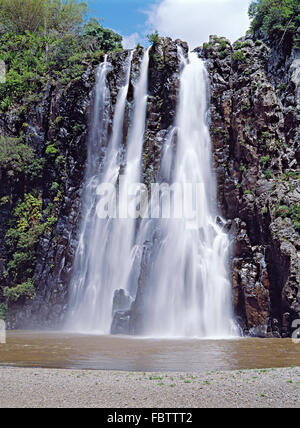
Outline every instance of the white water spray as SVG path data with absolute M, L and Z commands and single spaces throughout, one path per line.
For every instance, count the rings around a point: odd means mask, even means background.
M 131 267 L 131 253 L 135 222 L 131 220 L 116 221 L 110 218 L 106 220 L 99 219 L 96 213 L 97 200 L 96 195 L 98 186 L 102 183 L 109 183 L 116 186 L 119 177 L 122 146 L 124 117 L 127 101 L 127 96 L 130 80 L 130 74 L 133 51 L 127 59 L 125 85 L 120 89 L 114 115 L 112 136 L 107 147 L 102 169 L 87 169 L 88 183 L 85 190 L 84 201 L 86 207 L 78 250 L 75 257 L 74 273 L 70 289 L 70 310 L 67 318 L 66 327 L 74 331 L 95 331 L 105 334 L 109 334 L 112 320 L 112 304 L 114 291 L 118 288 L 126 289 Z M 127 151 L 125 177 L 127 182 L 139 181 L 142 150 L 144 138 L 148 80 L 149 51 L 147 50 L 141 63 L 140 76 L 135 86 L 133 119 L 127 146 Z M 106 62 L 99 68 L 96 89 L 96 98 L 91 126 L 90 140 L 91 154 L 87 163 L 98 163 L 97 154 L 105 142 L 98 138 L 99 131 L 108 138 L 106 119 L 98 111 L 105 111 L 109 117 L 109 97 L 102 94 L 109 93 L 106 78 L 110 65 Z
M 159 337 L 218 337 L 222 338 L 236 336 L 238 331 L 233 320 L 231 296 L 231 285 L 228 272 L 229 240 L 228 236 L 216 222 L 217 215 L 216 202 L 216 185 L 212 167 L 211 144 L 207 122 L 208 106 L 207 96 L 208 76 L 203 62 L 196 53 L 190 53 L 188 59 L 180 52 L 183 69 L 180 81 L 180 91 L 176 125 L 171 131 L 167 139 L 161 165 L 160 175 L 170 183 L 178 183 L 182 185 L 186 183 L 203 183 L 197 206 L 200 223 L 196 230 L 190 228 L 187 219 L 154 220 L 144 221 L 140 229 L 139 244 L 143 245 L 146 240 L 153 243 L 147 278 L 143 293 L 142 331 L 144 335 Z M 177 134 L 175 152 L 172 142 Z
M 108 120 L 110 112 L 109 92 L 106 77 L 111 67 L 106 61 L 99 69 L 96 88 L 96 97 L 90 135 L 90 150 L 87 172 L 87 182 L 83 199 L 84 214 L 78 250 L 75 258 L 74 273 L 70 289 L 71 296 L 67 327 L 75 331 L 96 331 L 106 334 L 110 333 L 112 318 L 112 303 L 115 290 L 122 289 L 134 299 L 137 291 L 137 278 L 141 262 L 141 253 L 146 241 L 153 244 L 149 262 L 147 278 L 138 286 L 143 288 L 143 312 L 141 318 L 141 334 L 149 336 L 178 337 L 231 337 L 239 334 L 233 320 L 231 296 L 231 285 L 227 268 L 229 248 L 229 238 L 217 223 L 216 194 L 216 185 L 212 169 L 211 144 L 207 122 L 208 103 L 207 99 L 208 77 L 203 63 L 194 52 L 187 58 L 180 52 L 183 70 L 180 79 L 180 92 L 176 122 L 165 143 L 159 175 L 170 184 L 202 183 L 198 217 L 200 221 L 196 230 L 190 228 L 185 219 L 152 220 L 120 219 L 99 219 L 96 214 L 96 188 L 101 183 L 117 184 L 120 176 L 124 118 L 129 84 L 132 53 L 129 55 L 124 86 L 120 89 L 115 109 L 112 134 L 102 163 L 98 153 L 106 147 Z M 140 74 L 134 88 L 134 104 L 126 147 L 124 182 L 124 190 L 130 183 L 140 182 L 146 117 L 149 53 L 147 49 L 140 66 Z M 125 211 L 123 195 L 121 190 L 119 209 Z

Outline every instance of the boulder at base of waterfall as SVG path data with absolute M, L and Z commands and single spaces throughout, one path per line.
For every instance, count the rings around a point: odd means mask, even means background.
M 113 300 L 113 309 L 112 307 L 113 316 L 116 312 L 121 311 L 128 311 L 130 308 L 132 300 L 130 296 L 127 295 L 124 289 L 117 289 L 119 290 L 115 290 Z
M 131 311 L 116 311 L 114 315 L 112 324 L 111 329 L 111 334 L 114 335 L 121 334 L 125 335 L 129 335 L 130 333 L 130 327 Z

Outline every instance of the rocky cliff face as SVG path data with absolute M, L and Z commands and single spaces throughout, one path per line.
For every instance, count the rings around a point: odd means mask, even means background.
M 300 295 L 299 208 L 300 188 L 299 151 L 300 131 L 299 127 L 300 113 L 300 53 L 293 51 L 290 56 L 284 57 L 281 51 L 270 47 L 261 40 L 245 37 L 232 45 L 225 39 L 212 36 L 199 52 L 206 59 L 211 81 L 211 132 L 218 182 L 219 205 L 223 215 L 228 221 L 227 225 L 233 241 L 232 265 L 234 304 L 236 313 L 245 332 L 253 335 L 266 336 L 287 336 L 291 334 L 291 321 L 300 318 Z
M 9 254 L 6 236 L 17 203 L 24 198 L 24 193 L 37 192 L 42 203 L 42 209 L 50 205 L 54 207 L 56 217 L 53 226 L 40 235 L 33 257 L 35 257 L 34 265 L 33 280 L 36 287 L 36 297 L 32 300 L 21 296 L 18 302 L 8 301 L 8 326 L 12 328 L 22 328 L 26 326 L 37 326 L 42 321 L 45 326 L 61 320 L 67 293 L 67 285 L 73 260 L 76 232 L 80 215 L 80 187 L 83 179 L 86 154 L 86 139 L 88 123 L 88 109 L 90 102 L 90 96 L 94 83 L 94 68 L 89 66 L 82 78 L 64 88 L 51 78 L 42 95 L 42 99 L 39 105 L 34 104 L 30 105 L 25 118 L 22 114 L 11 112 L 1 116 L 0 122 L 2 135 L 17 136 L 22 132 L 24 141 L 35 150 L 37 156 L 41 158 L 46 157 L 41 179 L 30 184 L 13 190 L 13 202 L 10 208 L 2 207 L 0 242 L 1 253 L 0 274 L 1 283 L 7 285 L 6 272 L 9 262 Z M 47 148 L 59 140 L 59 149 L 46 156 Z M 6 194 L 6 176 L 2 177 L 1 196 Z M 55 191 L 54 187 L 60 189 Z M 47 215 L 44 210 L 43 215 Z
M 299 205 L 300 201 L 299 176 L 300 60 L 299 52 L 292 52 L 288 57 L 283 57 L 270 48 L 264 41 L 245 38 L 232 45 L 225 39 L 212 36 L 210 42 L 197 50 L 206 61 L 211 83 L 211 132 L 218 185 L 219 206 L 233 241 L 231 265 L 235 313 L 245 333 L 262 336 L 286 336 L 291 334 L 291 321 L 300 317 L 300 278 Z M 45 89 L 41 104 L 31 108 L 26 118 L 25 140 L 42 155 L 51 142 L 59 140 L 60 153 L 47 160 L 39 187 L 45 207 L 51 198 L 52 182 L 58 182 L 61 190 L 56 203 L 57 221 L 52 229 L 42 234 L 39 241 L 34 272 L 36 296 L 33 300 L 23 299 L 16 303 L 9 303 L 9 326 L 19 328 L 35 326 L 55 326 L 63 320 L 68 298 L 68 286 L 77 242 L 80 217 L 80 197 L 86 157 L 89 113 L 93 97 L 94 76 L 98 64 L 86 64 L 86 73 L 80 78 L 63 89 L 51 80 Z M 174 120 L 178 95 L 180 66 L 178 45 L 187 53 L 188 46 L 179 40 L 163 39 L 150 50 L 149 95 L 144 153 L 143 180 L 147 184 L 155 181 L 160 163 L 162 145 Z M 122 81 L 123 65 L 128 52 L 110 54 L 108 58 L 113 67 L 108 76 L 113 112 L 119 87 Z M 0 236 L 0 274 L 5 282 L 5 272 L 8 262 L 5 239 L 12 210 L 1 208 Z M 11 112 L 0 118 L 1 134 L 18 136 L 25 120 Z M 134 54 L 126 118 L 130 115 L 134 81 L 137 76 L 142 50 L 138 48 Z M 124 138 L 128 129 L 128 119 L 124 131 Z M 118 319 L 113 327 L 118 331 Z

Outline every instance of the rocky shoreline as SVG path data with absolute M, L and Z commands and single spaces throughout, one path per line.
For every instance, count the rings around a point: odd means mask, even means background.
M 300 367 L 229 371 L 216 371 L 196 373 L 148 373 L 109 371 L 73 370 L 30 368 L 0 367 L 0 408 L 156 408 L 300 408 Z

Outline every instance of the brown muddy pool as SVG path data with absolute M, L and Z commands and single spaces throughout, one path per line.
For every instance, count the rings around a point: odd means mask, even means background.
M 0 343 L 0 366 L 9 366 L 82 369 L 126 370 L 131 371 L 197 371 L 243 369 L 300 366 L 300 344 L 293 343 L 291 339 L 258 339 L 208 340 L 193 339 L 189 340 L 179 339 L 147 339 L 126 337 L 87 335 L 81 335 L 53 332 L 9 331 L 5 345 Z

